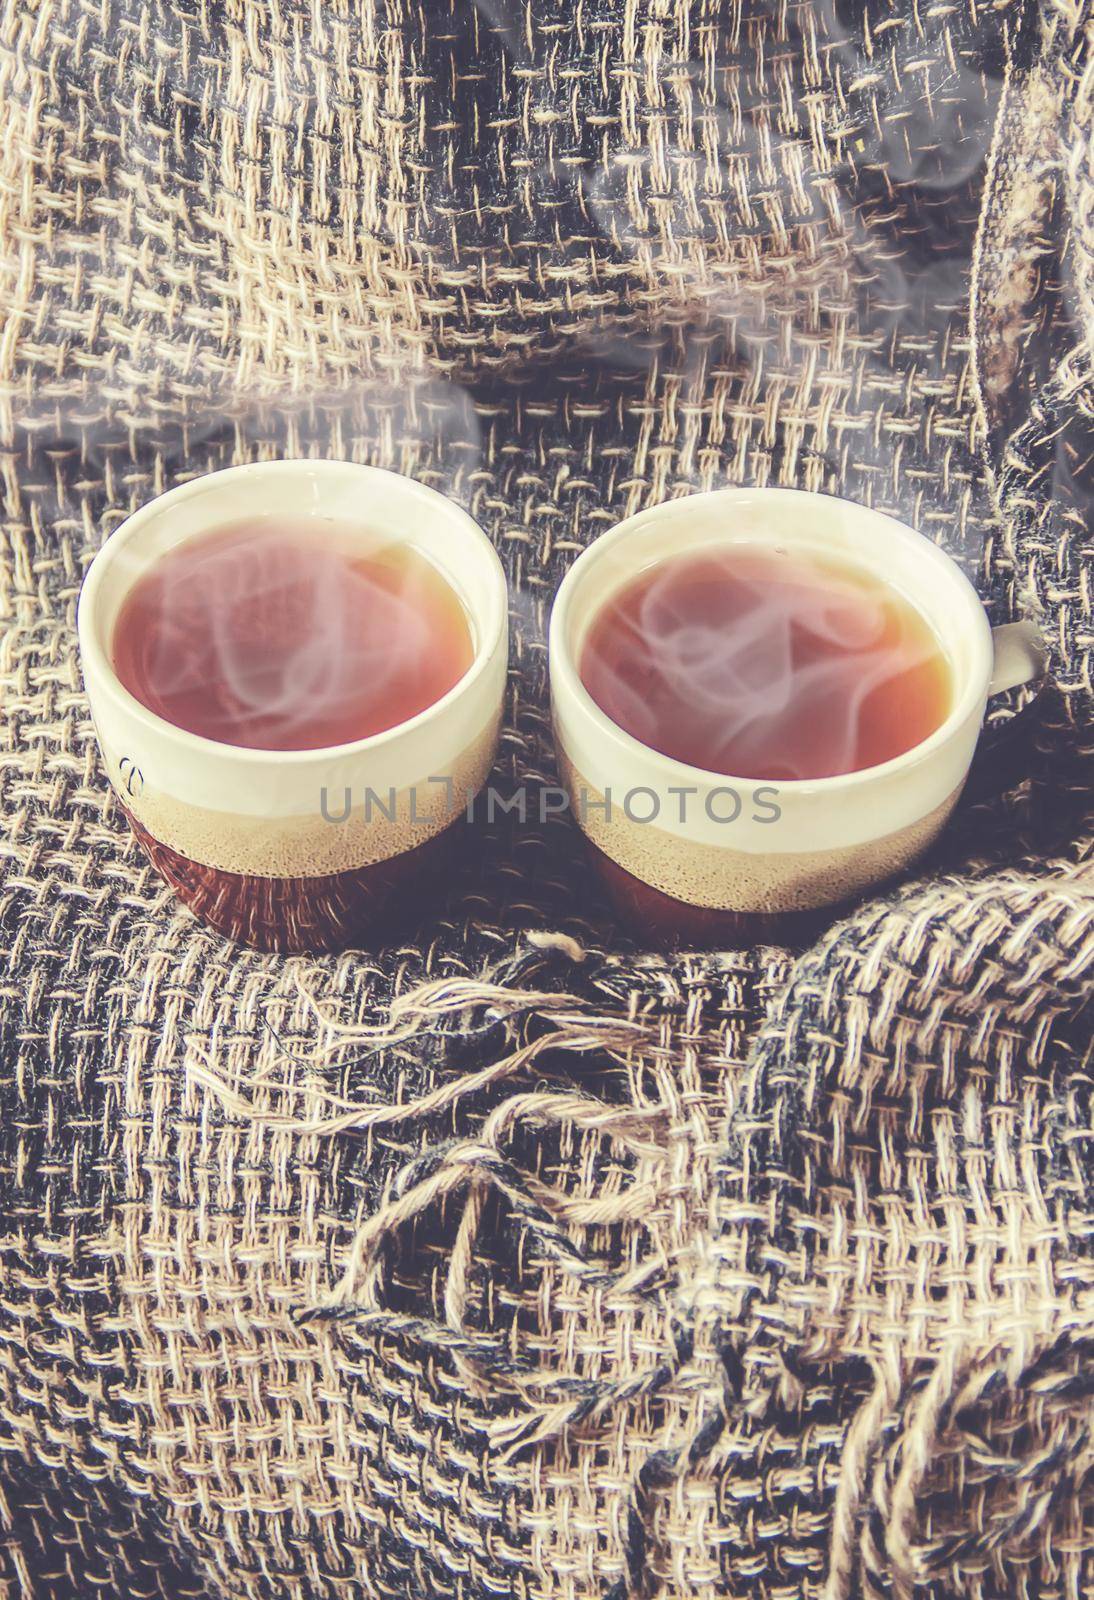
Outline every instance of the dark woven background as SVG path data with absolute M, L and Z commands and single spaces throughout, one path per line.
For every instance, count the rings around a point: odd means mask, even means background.
M 1094 1583 L 1091 1500 L 1092 1152 L 1089 1000 L 1094 914 L 1090 883 L 1092 314 L 1091 17 L 1087 7 L 580 0 L 565 2 L 9 0 L 0 9 L 0 816 L 0 1593 L 7 1596 L 500 1597 L 877 1595 L 1078 1600 Z M 75 657 L 75 597 L 92 554 L 131 509 L 182 479 L 238 461 L 316 453 L 392 465 L 456 495 L 496 540 L 511 582 L 515 646 L 496 785 L 556 783 L 546 704 L 545 622 L 555 584 L 577 551 L 620 516 L 669 496 L 726 483 L 778 483 L 842 493 L 903 516 L 955 554 L 998 619 L 1037 615 L 1051 650 L 1051 679 L 1034 704 L 995 706 L 975 782 L 932 860 L 800 955 L 771 948 L 676 957 L 640 951 L 596 899 L 570 822 L 479 829 L 427 917 L 390 947 L 312 962 L 244 953 L 197 927 L 142 861 L 104 784 Z M 386 1207 L 379 1251 L 336 1317 L 316 1317 L 366 1219 Z M 384 1030 L 392 997 L 444 978 L 400 1038 L 337 1038 L 300 991 L 337 1023 Z M 531 1060 L 418 1117 L 397 1110 L 527 1046 Z M 334 1095 L 361 1117 L 334 1129 Z

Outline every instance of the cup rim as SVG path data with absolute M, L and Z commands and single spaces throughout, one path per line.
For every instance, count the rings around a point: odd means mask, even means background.
M 111 697 L 127 716 L 188 752 L 257 765 L 298 766 L 375 751 L 443 717 L 449 708 L 469 692 L 486 672 L 506 634 L 508 615 L 508 589 L 504 570 L 494 544 L 471 515 L 454 500 L 423 483 L 391 469 L 329 457 L 301 457 L 246 463 L 199 475 L 145 502 L 121 522 L 99 549 L 85 574 L 77 606 L 77 635 L 85 673 L 89 662 L 98 677 L 98 691 Z M 456 517 L 469 537 L 485 550 L 491 569 L 491 586 L 485 596 L 487 605 L 485 626 L 474 616 L 473 624 L 482 634 L 469 667 L 444 695 L 411 717 L 377 733 L 340 744 L 283 750 L 234 745 L 190 732 L 149 709 L 121 683 L 95 625 L 99 593 L 106 576 L 119 557 L 169 503 L 175 505 L 227 479 L 266 476 L 274 478 L 303 470 L 322 476 L 348 473 L 397 480 L 412 494 Z
M 730 486 L 681 496 L 645 508 L 624 519 L 593 540 L 574 561 L 556 591 L 549 624 L 549 667 L 553 691 L 561 688 L 596 730 L 627 756 L 638 757 L 671 778 L 682 777 L 708 786 L 777 787 L 779 794 L 829 796 L 918 765 L 943 747 L 983 705 L 990 677 L 992 654 L 990 625 L 982 600 L 964 572 L 942 548 L 898 518 L 844 497 L 791 488 Z M 698 767 L 665 755 L 620 727 L 600 708 L 583 683 L 566 636 L 570 612 L 579 591 L 598 562 L 614 548 L 663 513 L 694 501 L 736 504 L 772 500 L 835 504 L 855 515 L 884 525 L 886 535 L 916 548 L 925 559 L 933 561 L 941 577 L 958 588 L 969 607 L 974 628 L 979 617 L 982 670 L 970 672 L 943 721 L 927 737 L 894 758 L 849 772 L 824 777 L 800 779 L 748 778 Z M 914 602 L 938 633 L 930 613 L 917 597 Z

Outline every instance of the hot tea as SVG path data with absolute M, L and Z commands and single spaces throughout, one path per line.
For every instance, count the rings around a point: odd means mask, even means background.
M 769 781 L 825 778 L 874 766 L 915 747 L 945 721 L 953 698 L 949 663 L 933 630 L 909 600 L 870 572 L 797 548 L 729 544 L 665 559 L 628 582 L 593 619 L 578 666 L 584 686 L 603 712 L 633 737 L 668 757 L 715 773 Z
M 117 802 L 153 866 L 203 922 L 227 936 L 267 950 L 311 952 L 393 939 L 445 888 L 449 853 L 462 865 L 474 852 L 465 803 L 486 781 L 495 753 L 507 676 L 508 606 L 504 571 L 491 541 L 459 505 L 426 485 L 390 471 L 339 460 L 260 461 L 189 479 L 137 509 L 105 542 L 82 584 L 77 617 L 84 679 L 105 769 Z
M 435 567 L 407 542 L 379 540 L 365 529 L 333 523 L 285 522 L 264 518 L 223 528 L 176 546 L 136 582 L 121 607 L 112 638 L 113 665 L 122 684 L 148 709 L 184 730 L 224 744 L 272 751 L 316 749 L 356 741 L 401 724 L 441 699 L 467 671 L 475 654 L 470 626 L 460 599 Z

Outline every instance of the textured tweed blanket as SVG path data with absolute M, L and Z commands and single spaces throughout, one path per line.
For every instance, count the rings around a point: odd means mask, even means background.
M 0 0 L 0 1597 L 184 1600 L 879 1599 L 1080 1600 L 1094 1592 L 1094 827 L 1094 381 L 1094 18 L 1082 0 L 382 0 Z M 317 960 L 256 955 L 214 936 L 182 910 L 134 846 L 99 764 L 75 651 L 75 600 L 90 557 L 131 509 L 177 481 L 236 461 L 316 454 L 394 465 L 456 496 L 494 538 L 512 582 L 515 646 L 496 787 L 557 782 L 545 700 L 545 615 L 560 574 L 595 534 L 644 504 L 722 483 L 783 484 L 841 493 L 909 519 L 965 566 L 996 620 L 1037 616 L 1052 657 L 1044 689 L 994 704 L 979 765 L 951 828 L 917 875 L 841 916 L 812 948 L 654 954 L 616 927 L 591 888 L 571 820 L 498 817 L 406 942 Z

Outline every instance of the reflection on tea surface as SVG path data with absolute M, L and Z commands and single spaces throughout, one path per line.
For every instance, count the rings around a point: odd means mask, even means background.
M 183 730 L 226 744 L 266 750 L 312 749 L 352 742 L 399 725 L 437 701 L 465 674 L 474 654 L 470 625 L 457 594 L 423 555 L 405 542 L 379 541 L 366 530 L 322 520 L 300 523 L 263 519 L 227 527 L 177 546 L 137 581 L 123 605 L 112 638 L 113 663 L 122 683 L 146 707 Z
M 788 780 L 821 778 L 871 767 L 913 748 L 941 725 L 949 711 L 952 693 L 950 665 L 930 625 L 900 593 L 873 575 L 822 555 L 755 545 L 726 545 L 665 560 L 636 577 L 606 604 L 592 624 L 580 662 L 581 680 L 600 709 L 629 734 L 666 756 L 709 771 L 747 779 Z

